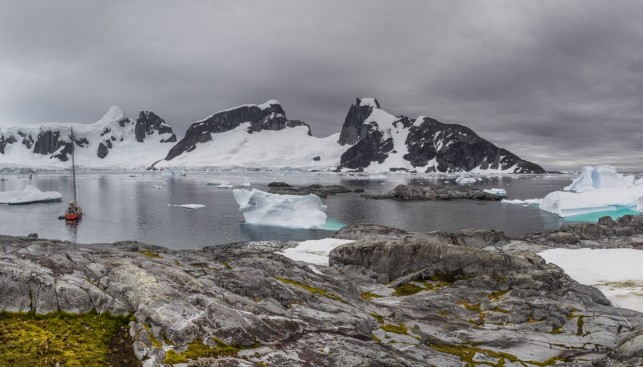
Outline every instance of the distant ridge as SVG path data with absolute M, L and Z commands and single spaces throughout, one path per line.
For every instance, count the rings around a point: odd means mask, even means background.
M 106 168 L 203 169 L 207 168 L 244 169 L 281 169 L 343 171 L 398 171 L 436 173 L 466 172 L 481 173 L 545 173 L 539 165 L 521 159 L 516 155 L 487 141 L 465 126 L 454 124 L 445 124 L 428 117 L 412 118 L 392 115 L 382 109 L 376 98 L 359 98 L 350 107 L 340 132 L 325 138 L 314 137 L 308 124 L 298 120 L 289 120 L 279 101 L 271 100 L 261 104 L 247 104 L 217 112 L 191 124 L 184 137 L 178 141 L 169 124 L 152 111 L 141 111 L 136 121 L 132 121 L 115 105 L 100 120 L 92 124 L 45 124 L 14 127 L 0 127 L 0 164 L 7 166 L 39 168 L 61 168 L 67 166 L 72 142 L 69 128 L 74 127 L 74 139 L 79 167 Z

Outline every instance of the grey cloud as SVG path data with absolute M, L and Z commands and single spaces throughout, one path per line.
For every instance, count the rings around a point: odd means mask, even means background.
M 158 112 L 181 133 L 193 121 L 234 105 L 279 99 L 289 117 L 310 122 L 315 135 L 324 136 L 337 132 L 354 97 L 376 96 L 388 112 L 412 116 L 427 115 L 442 121 L 465 124 L 489 140 L 549 169 L 573 169 L 585 164 L 610 163 L 627 170 L 642 170 L 641 128 L 643 80 L 643 25 L 638 18 L 643 12 L 643 4 L 635 1 L 608 2 L 600 1 L 402 1 L 233 1 L 169 1 L 145 0 L 122 2 L 68 0 L 53 2 L 0 0 L 0 122 L 17 124 L 47 121 L 95 121 L 113 104 L 118 104 L 131 116 L 143 108 Z

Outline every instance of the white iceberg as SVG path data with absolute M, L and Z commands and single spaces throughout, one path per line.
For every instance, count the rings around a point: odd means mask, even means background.
M 542 199 L 539 209 L 556 214 L 561 217 L 566 217 L 590 213 L 628 209 L 641 211 L 641 196 L 643 196 L 643 185 L 635 185 L 634 176 L 625 176 L 618 174 L 612 166 L 600 166 L 594 167 L 588 166 L 583 168 L 581 175 L 562 191 L 551 192 Z
M 329 253 L 335 248 L 341 245 L 354 242 L 353 240 L 348 240 L 329 238 L 324 239 L 303 241 L 293 248 L 289 248 L 277 253 L 285 256 L 293 260 L 305 262 L 311 264 L 318 265 L 329 266 Z
M 217 188 L 233 188 L 234 186 L 228 183 L 222 183 L 218 185 Z
M 171 205 L 175 207 L 180 207 L 188 209 L 198 209 L 206 207 L 205 205 L 201 204 L 181 204 L 177 205 Z
M 474 183 L 478 180 L 477 179 L 469 176 L 463 175 L 461 176 L 460 176 L 454 181 L 458 184 L 465 184 Z
M 509 199 L 504 199 L 500 202 L 503 203 L 507 204 L 526 205 L 526 206 L 533 205 L 539 205 L 542 201 L 542 199 L 524 199 L 526 200 L 516 199 L 511 200 Z
M 234 189 L 233 194 L 235 199 L 239 205 L 246 222 L 250 224 L 275 226 L 295 228 L 315 228 L 325 224 L 327 217 L 326 212 L 326 207 L 318 196 L 310 194 L 305 196 L 272 194 L 259 190 L 254 189 L 250 191 L 243 189 Z
M 560 267 L 571 277 L 582 284 L 594 286 L 603 292 L 608 299 L 618 307 L 623 307 L 643 312 L 643 269 L 640 265 L 643 261 L 643 251 L 631 249 L 550 249 L 538 254 L 549 263 L 553 263 Z
M 33 203 L 58 201 L 62 200 L 62 193 L 55 191 L 50 191 L 44 192 L 32 185 L 27 185 L 22 191 L 8 191 L 0 192 L 0 203 L 4 203 L 12 205 Z
M 493 188 L 491 189 L 484 189 L 483 191 L 487 193 L 499 196 L 506 196 L 507 194 L 506 190 L 504 189 Z
M 605 165 L 601 166 L 584 166 L 580 176 L 573 180 L 572 184 L 564 188 L 564 191 L 569 191 L 579 193 L 604 189 L 608 189 L 625 188 L 633 186 L 635 182 L 635 177 L 631 175 L 627 176 L 617 173 L 617 171 L 614 167 Z
M 239 186 L 246 187 L 250 187 L 251 185 L 249 182 L 245 182 L 243 183 Z

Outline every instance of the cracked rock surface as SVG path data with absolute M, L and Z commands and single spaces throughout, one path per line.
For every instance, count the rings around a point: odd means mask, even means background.
M 511 239 L 496 231 L 479 231 L 415 233 L 380 226 L 354 225 L 337 232 L 336 237 L 357 240 L 331 251 L 331 266 L 310 266 L 274 253 L 297 244 L 293 242 L 252 242 L 209 247 L 198 250 L 171 250 L 134 242 L 82 245 L 35 238 L 0 236 L 0 311 L 49 313 L 55 311 L 79 313 L 93 311 L 134 315 L 130 326 L 136 355 L 146 367 L 165 365 L 168 353 L 182 354 L 193 343 L 234 346 L 234 352 L 223 355 L 192 356 L 183 366 L 435 366 L 592 366 L 639 366 L 643 352 L 643 315 L 631 310 L 614 308 L 599 290 L 575 282 L 554 265 L 546 264 L 535 252 L 547 247 L 578 246 L 580 241 L 591 241 L 601 247 L 635 245 L 643 228 L 636 227 L 640 220 L 630 218 L 629 222 L 569 228 L 559 233 L 572 233 L 576 241 L 553 242 L 565 236 L 550 233 Z

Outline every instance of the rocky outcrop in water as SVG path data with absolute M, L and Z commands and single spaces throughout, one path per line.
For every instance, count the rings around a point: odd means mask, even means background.
M 295 187 L 281 182 L 273 183 L 268 184 L 269 189 L 269 193 L 285 195 L 306 195 L 313 194 L 325 199 L 329 195 L 353 192 L 352 190 L 340 185 L 324 185 L 316 184 L 299 187 Z
M 391 199 L 403 201 L 416 201 L 439 200 L 456 200 L 461 199 L 490 201 L 501 201 L 503 197 L 485 192 L 479 189 L 465 186 L 451 185 L 440 186 L 436 185 L 432 186 L 424 186 L 402 185 L 402 184 L 389 191 L 384 193 L 371 193 L 373 192 L 363 193 L 361 196 L 368 199 Z
M 278 253 L 296 244 L 291 242 L 251 242 L 177 251 L 133 242 L 85 245 L 27 237 L 0 236 L 0 310 L 16 312 L 110 312 L 114 314 L 134 314 L 130 325 L 136 356 L 147 367 L 163 365 L 169 355 L 181 357 L 185 349 L 204 351 L 202 355 L 191 353 L 189 366 L 303 366 L 437 366 L 441 367 L 502 365 L 507 366 L 592 366 L 635 366 L 640 362 L 642 314 L 612 307 L 599 290 L 579 284 L 533 253 L 547 246 L 560 246 L 546 240 L 547 233 L 513 240 L 493 230 L 417 233 L 382 226 L 354 225 L 342 229 L 335 237 L 357 240 L 331 251 L 331 266 L 313 266 L 293 261 Z M 631 235 L 614 232 L 594 238 L 597 243 L 633 243 L 642 230 L 638 216 L 621 220 L 621 227 L 631 226 Z M 591 226 L 569 226 L 565 233 L 596 235 Z

